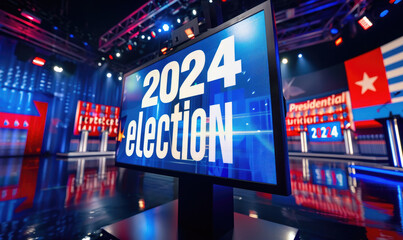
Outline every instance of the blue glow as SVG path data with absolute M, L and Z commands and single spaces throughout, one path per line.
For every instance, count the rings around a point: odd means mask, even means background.
M 84 45 L 87 46 L 88 46 L 88 43 L 87 42 L 83 42 Z
M 401 0 L 396 0 L 394 3 L 395 5 L 401 2 Z
M 330 30 L 331 34 L 335 35 L 336 34 L 340 31 L 339 30 L 335 28 L 333 28 Z
M 389 12 L 389 10 L 385 10 L 381 12 L 380 15 L 381 18 L 385 17 Z
M 403 173 L 402 171 L 398 171 L 383 169 L 373 167 L 361 166 L 352 165 L 349 167 L 354 168 L 358 170 L 361 170 L 369 172 L 379 173 L 383 174 L 396 176 L 403 177 Z
M 302 58 L 304 56 L 301 54 L 302 53 L 298 54 L 298 58 Z
M 58 30 L 58 27 L 56 26 L 53 27 L 54 30 Z
M 170 28 L 168 24 L 164 24 L 162 27 L 164 31 L 168 31 Z
M 358 179 L 383 185 L 402 185 L 403 183 L 403 182 L 399 181 L 395 181 L 387 179 L 380 177 L 373 176 L 364 174 L 350 174 L 350 176 Z
M 74 35 L 72 34 L 69 35 L 70 38 L 74 38 Z

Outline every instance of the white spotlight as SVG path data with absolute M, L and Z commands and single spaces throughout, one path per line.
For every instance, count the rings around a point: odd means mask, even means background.
M 111 78 L 112 76 L 112 74 L 110 73 L 108 73 L 106 74 L 107 78 Z
M 181 19 L 179 18 L 177 18 L 177 23 L 181 24 L 179 23 L 181 23 Z
M 53 70 L 56 72 L 60 72 L 58 73 L 63 72 L 63 68 L 58 66 L 54 66 Z
M 119 76 L 118 79 L 120 81 L 123 79 L 122 76 Z
M 100 62 L 98 62 L 98 66 L 101 67 L 102 65 L 102 63 Z
M 121 55 L 120 51 L 119 53 L 118 51 L 116 54 L 116 58 L 117 56 L 119 58 Z
M 301 54 L 302 53 L 298 54 L 298 58 L 302 58 L 304 56 Z
M 147 36 L 147 40 L 151 40 L 151 36 Z
M 197 15 L 197 11 L 194 9 L 193 8 L 192 13 L 193 15 Z
M 283 58 L 282 61 L 283 64 L 287 64 L 288 63 L 288 59 L 287 58 Z

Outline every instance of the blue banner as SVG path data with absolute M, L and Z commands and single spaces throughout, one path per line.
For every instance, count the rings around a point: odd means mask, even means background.
M 342 141 L 343 137 L 341 131 L 341 124 L 338 120 L 334 122 L 330 122 L 317 124 L 308 125 L 308 137 L 309 141 L 314 142 L 325 142 Z
M 276 171 L 269 75 L 269 69 L 266 30 L 264 12 L 261 11 L 229 27 L 138 71 L 127 74 L 125 78 L 121 117 L 123 118 L 120 136 L 121 142 L 117 150 L 117 162 L 134 165 L 169 170 L 272 184 L 276 184 Z

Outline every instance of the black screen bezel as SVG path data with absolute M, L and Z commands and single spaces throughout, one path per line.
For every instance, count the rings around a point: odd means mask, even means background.
M 201 178 L 205 181 L 215 184 L 258 191 L 283 195 L 288 195 L 291 193 L 290 186 L 289 171 L 288 154 L 284 113 L 284 103 L 282 91 L 282 86 L 280 74 L 278 50 L 276 32 L 274 22 L 273 11 L 269 0 L 259 5 L 203 34 L 180 46 L 168 54 L 153 60 L 133 70 L 128 72 L 124 75 L 124 79 L 128 76 L 138 71 L 194 44 L 243 20 L 259 12 L 264 11 L 266 26 L 266 33 L 267 53 L 269 66 L 269 74 L 273 130 L 277 184 L 271 184 L 221 177 L 170 170 L 159 168 L 149 167 L 124 163 L 121 163 L 116 160 L 115 166 L 176 177 L 188 177 Z M 123 100 L 124 80 L 122 90 L 122 102 Z

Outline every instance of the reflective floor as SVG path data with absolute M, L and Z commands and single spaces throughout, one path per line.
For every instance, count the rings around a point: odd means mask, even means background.
M 170 201 L 177 197 L 177 179 L 159 175 L 138 172 L 115 167 L 113 158 L 95 158 L 60 160 L 51 157 L 45 158 L 0 158 L 0 239 L 94 239 L 101 227 L 117 222 L 142 211 Z M 403 223 L 403 209 L 402 190 L 403 182 L 391 181 L 381 181 L 362 175 L 351 175 L 350 163 L 345 161 L 295 158 L 290 160 L 292 196 L 286 197 L 238 189 L 234 190 L 235 211 L 247 215 L 298 228 L 301 239 L 403 239 L 402 229 Z

